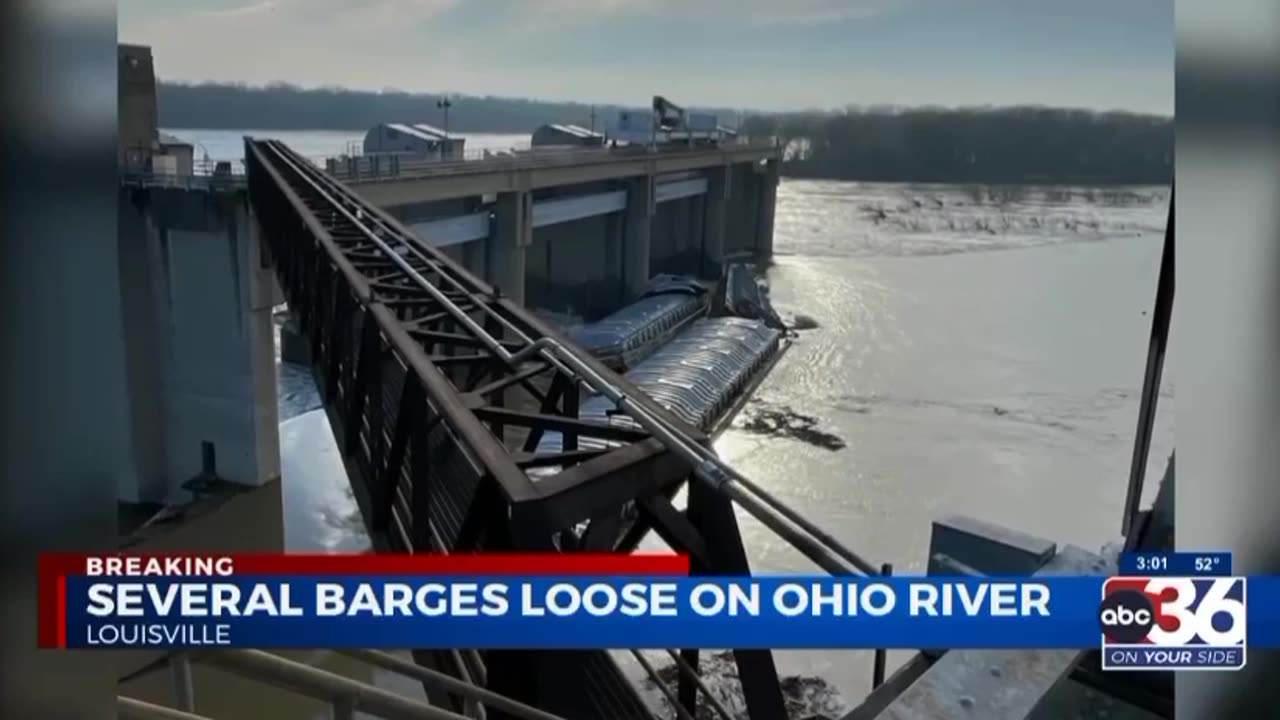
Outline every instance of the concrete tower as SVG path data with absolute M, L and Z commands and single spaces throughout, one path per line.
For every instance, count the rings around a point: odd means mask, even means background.
M 150 170 L 151 158 L 157 148 L 158 118 L 155 75 L 151 49 L 145 46 L 129 45 L 118 45 L 118 148 L 120 168 L 130 172 L 144 172 Z

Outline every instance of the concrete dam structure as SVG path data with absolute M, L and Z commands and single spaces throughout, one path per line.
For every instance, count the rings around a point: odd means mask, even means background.
M 328 161 L 327 171 L 477 276 L 498 287 L 504 295 L 525 305 L 594 320 L 639 297 L 653 275 L 668 273 L 718 279 L 727 260 L 738 258 L 767 259 L 771 254 L 780 150 L 771 142 L 736 141 L 716 146 L 636 146 L 523 153 L 462 162 L 418 161 L 392 157 L 362 157 Z

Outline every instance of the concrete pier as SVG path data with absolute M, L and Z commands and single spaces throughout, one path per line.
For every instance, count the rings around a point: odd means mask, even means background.
M 654 196 L 654 184 L 652 176 L 643 176 L 630 181 L 627 192 L 627 204 L 622 242 L 622 269 L 625 300 L 633 300 L 642 292 L 650 277 L 652 221 L 655 209 Z
M 779 164 L 777 159 L 766 161 L 764 171 L 761 175 L 761 198 L 758 204 L 760 215 L 755 247 L 758 256 L 766 259 L 772 257 L 774 234 L 774 222 L 776 207 L 777 188 L 779 183 Z
M 525 299 L 526 259 L 527 248 L 532 244 L 532 207 L 531 196 L 528 191 L 499 193 L 495 207 L 492 237 L 488 241 L 489 252 L 486 262 L 491 271 L 488 280 L 502 291 L 504 295 L 523 304 Z
M 128 422 L 124 428 L 130 453 L 118 475 L 118 497 L 124 502 L 170 504 L 191 499 L 183 484 L 198 477 L 215 478 L 245 487 L 257 487 L 279 480 L 278 420 L 275 381 L 273 328 L 274 276 L 266 263 L 243 190 L 135 185 L 121 188 L 119 207 L 119 274 L 128 394 Z
M 703 276 L 714 277 L 719 276 L 723 271 L 725 255 L 726 210 L 730 199 L 732 166 L 725 165 L 708 171 L 708 190 L 704 200 L 704 239 L 702 247 L 702 261 L 700 272 Z

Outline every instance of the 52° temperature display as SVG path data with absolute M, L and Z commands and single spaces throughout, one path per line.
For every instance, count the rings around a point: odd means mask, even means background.
M 1231 553 L 1221 552 L 1137 552 L 1121 555 L 1119 570 L 1120 575 L 1173 576 L 1201 576 L 1212 577 L 1230 576 L 1232 572 Z

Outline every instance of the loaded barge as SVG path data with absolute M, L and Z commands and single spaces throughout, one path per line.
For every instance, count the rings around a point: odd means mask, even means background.
M 713 289 L 688 278 L 659 276 L 640 300 L 597 322 L 569 329 L 568 336 L 580 347 L 600 359 L 686 423 L 717 435 L 724 429 L 790 346 L 791 335 L 780 323 L 735 314 L 733 308 L 742 304 L 742 297 L 753 291 L 760 297 L 759 285 L 745 291 L 740 283 L 725 282 Z M 606 398 L 597 394 L 582 401 L 580 419 L 629 427 L 639 427 Z M 561 435 L 549 432 L 539 445 L 539 452 L 560 453 Z M 726 278 L 751 273 L 745 266 L 732 266 Z

